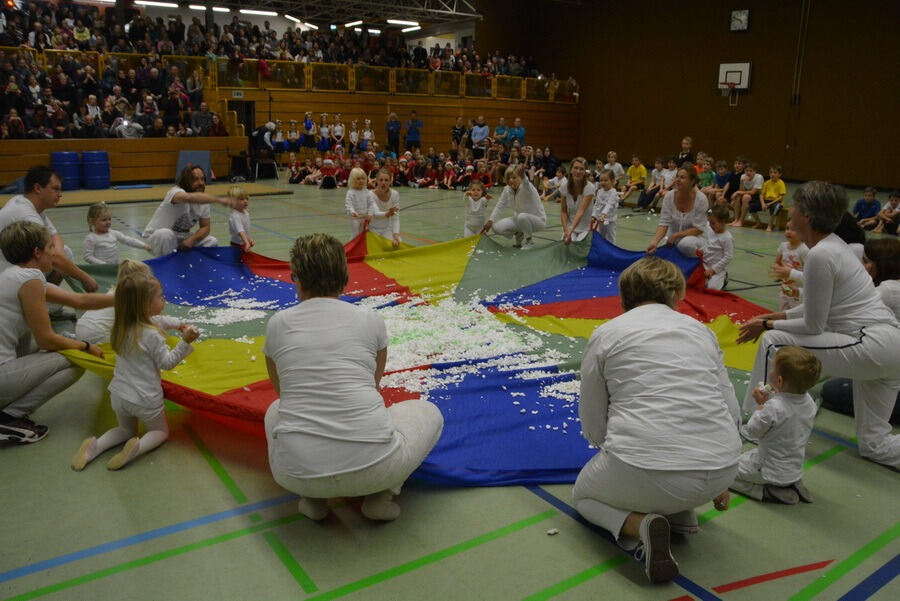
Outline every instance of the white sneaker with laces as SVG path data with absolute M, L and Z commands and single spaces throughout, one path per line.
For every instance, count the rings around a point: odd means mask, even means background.
M 657 514 L 647 514 L 642 521 L 639 529 L 641 545 L 635 554 L 636 559 L 645 561 L 645 572 L 649 580 L 654 583 L 661 583 L 670 581 L 676 577 L 679 572 L 678 565 L 670 551 L 670 526 L 665 517 Z

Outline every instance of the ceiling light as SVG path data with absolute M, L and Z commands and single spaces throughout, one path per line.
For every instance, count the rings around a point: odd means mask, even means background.
M 135 0 L 135 4 L 139 5 L 156 7 L 173 8 L 178 8 L 178 4 L 165 2 L 161 2 L 146 0 Z
M 201 11 L 205 11 L 207 6 L 203 5 L 198 5 L 192 4 L 188 6 L 189 9 L 194 10 Z
M 343 25 L 347 28 L 348 28 L 360 25 L 364 22 L 362 20 L 358 20 L 356 21 L 350 22 Z
M 213 6 L 212 9 L 213 12 L 219 12 L 226 13 L 231 12 L 229 8 Z
M 419 23 L 415 21 L 411 21 L 391 19 L 387 19 L 387 23 L 397 25 L 404 25 L 418 27 Z
M 368 33 L 372 34 L 373 35 L 379 35 L 381 34 L 381 30 L 377 29 L 368 29 Z
M 301 24 L 314 30 L 318 30 L 320 28 L 314 24 L 307 22 Z
M 240 9 L 239 12 L 243 14 L 257 15 L 266 16 L 278 16 L 277 12 L 257 10 L 245 9 Z
M 419 26 L 412 26 L 414 27 L 410 27 L 400 30 L 403 32 L 410 32 L 419 30 L 422 28 Z
M 284 17 L 289 20 L 299 24 L 300 23 L 302 23 L 301 20 L 288 14 L 284 14 Z
M 358 27 L 356 27 L 352 29 L 355 31 L 353 32 L 360 33 L 362 32 L 362 29 Z

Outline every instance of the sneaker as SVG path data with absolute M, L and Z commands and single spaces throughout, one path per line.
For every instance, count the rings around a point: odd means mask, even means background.
M 792 485 L 792 487 L 798 494 L 800 501 L 807 503 L 813 503 L 814 499 L 810 492 L 805 486 L 801 479 Z
M 521 248 L 524 235 L 520 232 L 516 232 L 515 237 L 515 242 L 513 246 L 515 248 Z
M 370 520 L 379 521 L 392 521 L 398 518 L 401 512 L 399 505 L 393 501 L 393 494 L 389 491 L 383 491 L 378 493 L 367 495 L 364 499 L 361 508 L 361 513 Z
M 37 424 L 26 417 L 14 417 L 4 412 L 0 412 L 0 441 L 8 441 L 16 443 L 25 444 L 36 442 L 40 440 L 46 436 L 49 431 L 47 426 Z
M 524 240 L 523 247 L 525 249 L 534 248 L 535 244 L 532 238 L 530 237 L 529 237 Z
M 661 583 L 670 581 L 676 577 L 679 573 L 678 565 L 670 551 L 670 526 L 665 517 L 657 514 L 647 514 L 642 521 L 639 530 L 640 534 L 641 546 L 635 554 L 636 559 L 645 561 L 645 572 L 649 580 L 654 583 Z
M 800 498 L 798 491 L 792 486 L 783 487 L 770 484 L 765 484 L 763 490 L 763 501 L 791 505 L 799 504 Z
M 665 516 L 666 520 L 668 521 L 672 532 L 681 535 L 690 535 L 698 533 L 700 529 L 697 515 L 694 510 L 687 510 L 674 514 Z
M 312 521 L 320 521 L 328 515 L 329 509 L 327 499 L 302 497 L 298 503 L 298 511 Z

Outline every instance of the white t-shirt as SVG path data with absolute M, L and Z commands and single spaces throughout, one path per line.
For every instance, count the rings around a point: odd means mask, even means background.
M 51 236 L 58 232 L 45 212 L 39 213 L 29 199 L 23 195 L 16 195 L 7 201 L 7 202 L 0 211 L 0 231 L 10 224 L 22 221 L 28 221 L 45 227 L 49 232 Z M 0 252 L 0 271 L 2 271 L 11 265 Z
M 147 327 L 138 333 L 137 342 L 130 351 L 117 353 L 114 375 L 108 388 L 110 393 L 133 404 L 149 409 L 161 406 L 163 402 L 163 394 L 160 371 L 172 369 L 193 351 L 193 347 L 181 339 L 175 347 L 170 349 L 162 333 L 157 329 Z
M 39 280 L 43 286 L 47 284 L 44 276 L 39 269 L 31 268 L 24 268 L 12 265 L 0 273 L 0 365 L 17 358 L 17 348 L 22 338 L 30 333 L 18 295 L 21 286 L 31 280 Z
M 268 322 L 263 353 L 275 363 L 280 385 L 279 420 L 273 431 L 277 446 L 272 456 L 280 469 L 298 478 L 331 475 L 363 468 L 375 463 L 395 450 L 399 443 L 393 423 L 374 381 L 377 353 L 389 344 L 384 320 L 376 313 L 333 298 L 317 297 L 306 300 L 294 307 L 276 313 Z
M 700 228 L 701 233 L 706 231 L 708 221 L 707 217 L 708 201 L 703 192 L 695 191 L 695 198 L 693 207 L 690 212 L 684 213 L 675 208 L 675 191 L 671 190 L 665 195 L 660 213 L 659 225 L 668 227 L 668 234 L 678 233 L 690 228 Z
M 630 465 L 651 470 L 716 470 L 736 465 L 742 446 L 738 435 L 739 408 L 715 333 L 698 321 L 656 302 L 639 306 L 597 328 L 588 342 L 582 363 L 579 411 L 584 438 Z
M 577 198 L 573 198 L 569 192 L 568 181 L 566 185 L 560 188 L 560 194 L 566 205 L 568 216 L 568 225 L 572 224 L 577 212 L 579 206 L 586 197 L 593 197 L 597 189 L 593 183 L 586 181 L 582 192 Z M 579 223 L 574 225 L 573 230 L 573 234 L 583 234 L 589 230 L 591 212 L 589 203 L 589 208 L 584 213 Z
M 132 247 L 146 250 L 146 242 L 127 236 L 116 230 L 110 230 L 103 234 L 92 232 L 85 237 L 84 246 L 84 260 L 92 264 L 119 264 L 119 243 Z
M 153 216 L 143 232 L 143 237 L 148 237 L 158 229 L 171 229 L 178 236 L 187 236 L 193 227 L 202 219 L 210 219 L 210 208 L 208 204 L 188 203 L 172 203 L 172 199 L 177 194 L 186 191 L 175 185 L 169 190 L 161 203 L 157 208 Z
M 239 245 L 243 245 L 244 243 L 239 234 L 243 232 L 249 240 L 250 236 L 250 228 L 251 224 L 250 220 L 249 211 L 240 211 L 233 209 L 229 217 L 229 229 L 231 237 L 231 243 Z
M 884 280 L 876 288 L 880 295 L 884 303 L 894 314 L 896 319 L 900 322 L 900 280 Z
M 752 179 L 747 177 L 746 175 L 741 175 L 741 189 L 747 191 L 756 189 L 761 190 L 764 183 L 764 179 L 761 173 L 756 173 Z
M 712 269 L 716 273 L 720 273 L 726 270 L 728 265 L 733 258 L 733 252 L 734 246 L 732 234 L 727 229 L 720 234 L 708 228 L 707 233 L 707 242 L 703 257 L 703 261 L 705 266 Z
M 660 175 L 663 188 L 670 188 L 677 174 L 677 169 L 670 169 L 666 168 L 661 170 Z
M 480 229 L 484 226 L 485 222 L 487 198 L 484 196 L 476 200 L 467 195 L 465 197 L 467 209 L 465 219 L 465 223 L 472 231 Z
M 593 205 L 592 216 L 598 219 L 602 215 L 605 219 L 605 223 L 616 223 L 617 219 L 617 211 L 619 199 L 617 191 L 613 188 L 606 190 L 598 188 Z
M 604 168 L 612 171 L 617 182 L 620 182 L 625 175 L 625 171 L 623 167 L 620 163 L 616 162 L 614 163 L 608 163 L 604 164 Z
M 749 439 L 759 441 L 759 446 L 746 455 L 747 459 L 742 458 L 742 465 L 747 462 L 752 469 L 758 470 L 767 481 L 780 486 L 786 486 L 794 483 L 802 478 L 806 446 L 812 430 L 817 406 L 809 394 L 795 394 L 779 392 L 766 401 L 762 408 L 754 412 L 742 430 Z
M 651 181 L 652 185 L 656 186 L 660 186 L 663 182 L 663 173 L 664 169 L 653 168 L 651 172 Z
M 369 225 L 369 230 L 386 238 L 392 239 L 394 234 L 399 234 L 400 230 L 399 221 L 399 213 L 396 213 L 389 218 L 385 216 L 386 212 L 393 207 L 399 207 L 399 193 L 395 190 L 391 189 L 389 198 L 387 202 L 382 202 L 373 191 L 368 191 L 371 197 L 369 206 L 370 210 L 374 209 L 372 213 L 372 219 Z

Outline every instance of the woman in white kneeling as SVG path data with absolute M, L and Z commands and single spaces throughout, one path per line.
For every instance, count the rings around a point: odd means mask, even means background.
M 625 550 L 638 549 L 637 557 L 645 559 L 647 577 L 653 582 L 668 581 L 678 575 L 678 566 L 669 550 L 670 530 L 689 535 L 699 530 L 694 508 L 711 500 L 719 511 L 728 507 L 728 487 L 736 476 L 741 446 L 738 432 L 739 408 L 716 336 L 700 322 L 673 309 L 684 296 L 686 282 L 675 264 L 650 256 L 633 263 L 620 275 L 619 290 L 625 313 L 594 330 L 582 360 L 579 411 L 584 436 L 599 452 L 582 469 L 573 488 L 575 507 L 587 520 L 611 532 Z
M 276 483 L 300 495 L 299 511 L 314 521 L 326 518 L 329 498 L 365 496 L 361 513 L 373 520 L 394 520 L 400 515 L 400 507 L 392 500 L 411 473 L 420 465 L 440 437 L 444 418 L 432 403 L 415 399 L 385 407 L 379 384 L 386 363 L 388 338 L 384 320 L 376 313 L 338 299 L 349 279 L 345 251 L 337 239 L 321 233 L 298 238 L 291 252 L 291 268 L 301 304 L 274 314 L 268 323 L 264 350 L 269 377 L 280 398 L 269 407 L 265 417 L 270 466 Z
M 505 174 L 506 185 L 489 219 L 482 228 L 481 233 L 486 234 L 493 229 L 494 233 L 508 237 L 515 237 L 514 247 L 521 248 L 524 240 L 524 248 L 533 247 L 532 233 L 541 231 L 546 228 L 546 214 L 539 194 L 527 177 L 523 177 L 525 171 L 521 165 L 514 165 L 507 168 Z M 497 220 L 507 205 L 515 211 L 515 216 Z

